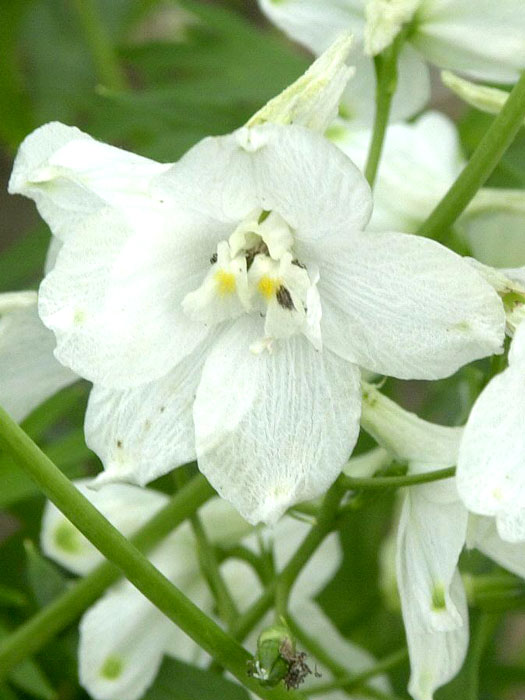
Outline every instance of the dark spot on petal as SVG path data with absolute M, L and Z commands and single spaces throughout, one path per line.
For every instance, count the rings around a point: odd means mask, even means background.
M 210 258 L 210 264 L 212 264 L 212 265 L 216 263 L 218 258 L 217 253 L 214 253 Z
M 276 297 L 277 301 L 282 308 L 289 310 L 294 310 L 295 308 L 291 295 L 288 289 L 282 285 L 278 289 L 276 293 Z
M 160 407 L 160 412 L 162 413 L 164 412 L 166 407 L 164 405 Z
M 120 439 L 116 441 L 117 448 L 122 448 L 122 442 Z
M 302 269 L 306 269 L 306 266 L 301 262 L 297 259 L 293 259 L 295 260 L 292 260 L 292 264 L 298 266 L 296 267 L 300 267 Z

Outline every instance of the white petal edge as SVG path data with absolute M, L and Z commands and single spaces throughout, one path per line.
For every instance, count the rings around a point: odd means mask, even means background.
M 21 143 L 9 183 L 9 192 L 25 195 L 35 200 L 41 216 L 48 223 L 54 234 L 63 239 L 73 233 L 84 217 L 107 205 L 118 208 L 132 219 L 133 213 L 138 206 L 157 206 L 148 196 L 149 181 L 170 167 L 118 148 L 99 142 L 76 128 L 56 122 L 51 122 L 35 130 Z
M 0 293 L 0 405 L 17 421 L 21 421 L 36 407 L 61 389 L 74 383 L 79 377 L 58 362 L 54 357 L 55 339 L 52 333 L 44 326 L 37 313 L 37 296 L 35 292 Z

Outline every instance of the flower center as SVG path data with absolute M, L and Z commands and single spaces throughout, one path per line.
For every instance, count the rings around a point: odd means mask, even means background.
M 221 241 L 210 259 L 210 268 L 201 285 L 183 299 L 182 306 L 188 316 L 209 325 L 215 325 L 246 313 L 257 313 L 264 318 L 264 334 L 260 341 L 250 347 L 255 353 L 270 348 L 273 340 L 303 333 L 317 349 L 321 349 L 321 335 L 320 328 L 321 306 L 317 287 L 318 275 L 311 271 L 293 255 L 294 236 L 291 228 L 277 212 L 256 210 L 239 224 L 227 241 Z

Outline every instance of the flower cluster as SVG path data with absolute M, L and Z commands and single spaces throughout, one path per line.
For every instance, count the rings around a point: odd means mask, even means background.
M 324 495 L 341 474 L 372 477 L 380 466 L 395 460 L 407 465 L 409 477 L 458 466 L 454 477 L 412 486 L 402 496 L 396 530 L 395 575 L 412 669 L 408 690 L 415 700 L 427 700 L 460 670 L 469 644 L 467 590 L 457 562 L 464 547 L 473 548 L 525 579 L 525 326 L 525 281 L 523 244 L 524 192 L 482 188 L 456 219 L 454 234 L 477 260 L 415 233 L 466 166 L 453 122 L 432 110 L 410 122 L 387 125 L 382 160 L 373 194 L 366 176 L 376 64 L 397 57 L 398 88 L 391 107 L 393 122 L 425 108 L 429 94 L 428 62 L 486 82 L 514 83 L 525 65 L 524 1 L 458 0 L 258 0 L 263 12 L 290 36 L 320 56 L 307 72 L 233 133 L 202 139 L 177 162 L 164 164 L 100 142 L 76 128 L 53 121 L 35 130 L 20 145 L 8 191 L 32 198 L 53 235 L 40 291 L 0 294 L 0 402 L 19 422 L 54 392 L 82 378 L 92 383 L 84 426 L 87 445 L 101 458 L 103 472 L 76 486 L 123 534 L 130 535 L 166 503 L 167 496 L 146 484 L 193 460 L 218 494 L 200 512 L 206 538 L 215 551 L 237 548 L 260 559 L 273 547 L 272 576 L 281 572 L 309 528 L 290 508 Z M 111 589 L 85 613 L 80 625 L 80 683 L 97 700 L 138 700 L 153 682 L 165 654 L 204 666 L 209 659 L 126 580 Z M 506 357 L 505 335 L 512 337 L 507 367 L 485 384 L 463 427 L 447 427 L 423 421 L 380 392 L 374 376 L 436 381 L 451 376 L 470 362 L 493 356 Z M 310 635 L 327 642 L 345 672 L 367 669 L 374 661 L 365 651 L 342 638 L 313 599 L 341 565 L 340 545 L 333 531 L 299 576 L 287 614 L 308 621 Z M 197 532 L 187 521 L 154 549 L 150 561 L 212 618 L 217 614 L 213 590 L 204 577 Z M 102 556 L 50 502 L 42 526 L 42 551 L 75 574 L 90 573 Z M 244 611 L 270 583 L 237 557 L 217 563 L 237 611 Z M 294 688 L 310 669 L 281 619 L 278 632 L 290 646 L 285 657 L 302 659 Z M 362 427 L 378 443 L 380 449 L 349 461 Z M 268 682 L 273 670 L 257 659 L 250 665 L 252 676 Z M 503 220 L 506 226 L 504 251 L 493 249 Z M 271 622 L 267 617 L 248 641 L 254 651 L 258 632 Z M 316 660 L 326 675 L 334 670 L 321 654 Z M 380 676 L 371 688 L 388 692 L 388 681 Z

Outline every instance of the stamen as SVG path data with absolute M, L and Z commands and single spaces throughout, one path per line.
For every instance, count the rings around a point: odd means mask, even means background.
M 217 292 L 220 296 L 224 296 L 229 295 L 235 293 L 236 289 L 236 283 L 235 274 L 220 269 L 215 273 L 214 277 L 217 287 Z
M 278 281 L 265 275 L 261 277 L 257 285 L 258 290 L 265 299 L 270 300 L 276 292 L 278 284 Z

